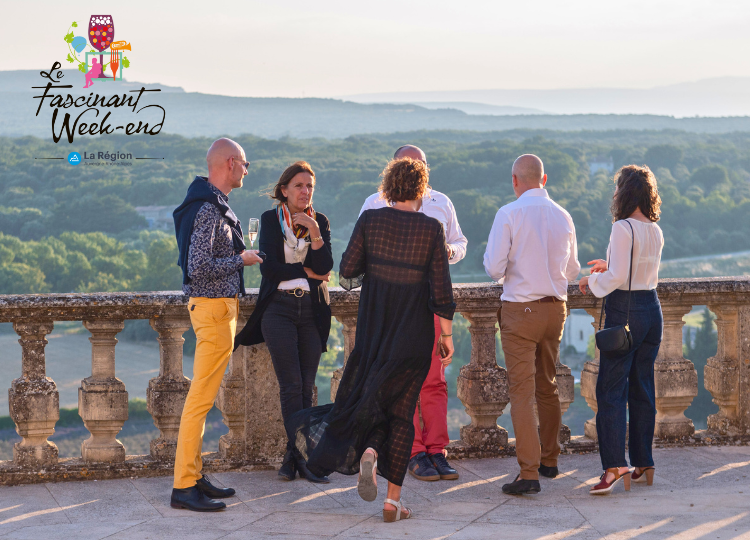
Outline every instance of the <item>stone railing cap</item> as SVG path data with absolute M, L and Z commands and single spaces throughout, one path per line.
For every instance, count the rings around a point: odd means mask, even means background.
M 166 313 L 173 313 L 175 308 L 186 305 L 188 297 L 179 291 L 161 291 L 157 292 L 132 292 L 0 295 L 0 323 L 32 316 L 55 320 L 78 320 L 105 312 L 111 317 L 134 318 L 147 318 Z M 731 299 L 721 297 L 728 294 L 742 295 L 731 300 L 744 302 L 750 300 L 750 276 L 674 279 L 661 279 L 657 289 L 660 296 L 673 301 L 683 298 L 686 303 L 693 301 L 698 304 L 713 301 L 719 302 Z M 454 296 L 460 310 L 474 308 L 489 300 L 499 302 L 502 286 L 492 282 L 480 283 L 454 283 Z M 347 291 L 339 287 L 331 287 L 329 291 L 332 304 L 344 307 L 359 303 L 359 290 Z M 590 295 L 582 295 L 575 282 L 568 286 L 568 294 L 571 304 L 587 306 L 595 304 L 597 299 Z M 253 308 L 259 289 L 248 289 L 248 295 L 239 300 L 244 308 Z

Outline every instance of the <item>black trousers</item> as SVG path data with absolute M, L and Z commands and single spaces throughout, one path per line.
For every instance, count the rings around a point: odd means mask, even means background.
M 280 398 L 282 415 L 285 422 L 293 413 L 312 406 L 313 391 L 316 374 L 320 360 L 322 347 L 319 334 L 315 323 L 310 295 L 306 294 L 299 298 L 285 292 L 277 291 L 263 315 L 261 323 L 261 330 L 269 351 L 280 388 Z

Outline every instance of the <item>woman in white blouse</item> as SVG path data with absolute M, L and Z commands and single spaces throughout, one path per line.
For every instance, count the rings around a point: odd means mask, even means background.
M 600 352 L 600 366 L 596 389 L 598 409 L 596 421 L 600 455 L 604 472 L 599 483 L 591 488 L 590 494 L 608 494 L 622 477 L 627 491 L 631 481 L 652 483 L 654 472 L 652 449 L 655 420 L 654 364 L 662 338 L 663 318 L 656 290 L 660 260 L 664 241 L 662 231 L 656 223 L 659 219 L 661 201 L 653 173 L 646 167 L 628 165 L 618 171 L 614 179 L 616 186 L 611 207 L 613 222 L 607 260 L 590 261 L 591 275 L 580 279 L 579 287 L 585 295 L 587 287 L 594 295 L 605 300 L 605 328 L 628 324 L 633 342 L 628 354 Z M 636 468 L 631 471 L 625 458 L 627 419 L 625 409 L 629 409 L 629 463 Z M 628 293 L 632 250 L 632 279 Z

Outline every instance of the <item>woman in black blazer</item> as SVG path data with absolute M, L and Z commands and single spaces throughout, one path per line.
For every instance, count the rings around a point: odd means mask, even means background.
M 312 201 L 316 175 L 308 163 L 300 161 L 289 166 L 282 174 L 270 196 L 277 201 L 276 208 L 262 214 L 259 241 L 260 250 L 266 253 L 266 260 L 260 265 L 262 280 L 256 306 L 244 329 L 235 338 L 235 348 L 240 345 L 267 344 L 279 383 L 282 414 L 285 421 L 293 413 L 312 406 L 313 388 L 321 353 L 325 351 L 331 323 L 331 314 L 327 284 L 333 264 L 329 223 L 327 217 L 313 210 Z M 329 478 L 314 475 L 307 469 L 305 461 L 295 449 L 293 442 L 289 442 L 279 474 L 282 479 L 293 480 L 297 472 L 309 481 L 327 483 Z

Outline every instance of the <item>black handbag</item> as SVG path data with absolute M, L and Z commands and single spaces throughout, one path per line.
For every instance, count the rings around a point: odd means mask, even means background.
M 616 326 L 602 330 L 602 322 L 605 308 L 606 296 L 602 301 L 602 305 L 599 324 L 599 328 L 595 335 L 595 341 L 598 349 L 603 352 L 625 355 L 631 350 L 633 342 L 631 333 L 629 327 L 629 316 L 632 276 L 632 266 L 634 246 L 634 232 L 631 224 L 625 219 L 631 229 L 633 237 L 631 247 L 630 262 L 628 282 L 628 303 L 626 320 L 626 324 Z

